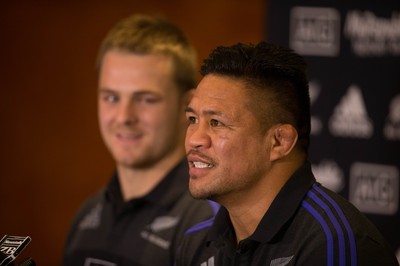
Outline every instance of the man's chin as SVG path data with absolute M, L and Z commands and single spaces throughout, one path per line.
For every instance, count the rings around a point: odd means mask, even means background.
M 190 186 L 189 191 L 191 195 L 194 199 L 203 200 L 213 200 L 215 198 L 213 194 L 207 191 L 201 190 L 196 189 Z
M 131 159 L 129 160 L 121 160 L 117 161 L 117 164 L 120 166 L 124 168 L 141 169 L 146 169 L 151 168 L 154 166 L 154 162 L 149 160 L 145 161 L 146 160 L 135 160 Z
M 197 200 L 203 200 L 208 199 L 208 198 L 202 195 L 190 193 L 193 198 Z

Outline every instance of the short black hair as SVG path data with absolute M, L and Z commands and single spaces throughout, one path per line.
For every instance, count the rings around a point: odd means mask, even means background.
M 214 49 L 202 64 L 200 72 L 202 76 L 212 74 L 231 77 L 243 81 L 250 92 L 250 108 L 260 120 L 261 126 L 265 129 L 275 124 L 282 123 L 292 124 L 296 129 L 298 133 L 298 142 L 306 153 L 308 152 L 311 125 L 310 120 L 310 102 L 307 72 L 307 64 L 303 57 L 297 54 L 291 49 L 265 42 L 261 42 L 257 44 L 245 44 L 239 43 L 232 46 L 220 46 Z

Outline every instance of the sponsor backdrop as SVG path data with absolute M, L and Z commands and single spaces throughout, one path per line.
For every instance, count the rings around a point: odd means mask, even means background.
M 400 0 L 374 1 L 308 1 L 270 0 L 268 8 L 267 35 L 268 41 L 290 47 L 305 57 L 309 64 L 310 90 L 312 109 L 312 136 L 310 154 L 314 172 L 320 182 L 347 198 L 374 222 L 391 244 L 400 262 L 400 228 L 399 199 L 400 145 Z

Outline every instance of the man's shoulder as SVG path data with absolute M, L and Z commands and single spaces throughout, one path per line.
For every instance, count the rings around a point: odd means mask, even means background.
M 95 206 L 105 201 L 105 188 L 103 187 L 96 192 L 85 199 L 81 204 L 78 210 L 77 215 L 78 216 L 81 214 L 86 212 L 91 209 Z
M 102 209 L 104 204 L 105 198 L 105 188 L 102 188 L 94 194 L 87 198 L 85 200 L 80 206 L 74 216 L 70 227 L 70 231 L 74 231 L 78 225 L 78 224 L 84 217 L 88 215 L 88 213 L 95 212 L 99 214 L 102 211 L 99 209 Z
M 181 244 L 178 249 L 178 252 L 176 262 L 177 266 L 184 265 L 200 265 L 209 258 L 214 256 L 215 250 L 209 247 L 207 241 L 209 234 L 209 232 L 214 220 L 214 217 L 210 218 L 210 219 L 196 224 L 185 232 Z
M 373 223 L 350 202 L 340 195 L 324 187 L 319 184 L 315 184 L 310 190 L 305 198 L 302 202 L 302 208 L 294 222 L 297 226 L 297 233 L 292 233 L 292 237 L 299 240 L 295 242 L 301 243 L 313 250 L 323 247 L 327 253 L 335 257 L 345 260 L 352 260 L 357 257 L 369 260 L 374 265 L 371 261 L 380 260 L 393 260 L 393 256 L 385 240 Z M 339 249 L 334 248 L 337 244 Z M 384 265 L 392 265 L 391 263 Z
M 181 219 L 181 224 L 186 224 L 184 227 L 186 228 L 185 231 L 197 224 L 208 223 L 212 221 L 219 209 L 219 204 L 208 200 L 201 200 L 195 199 L 191 196 L 189 192 L 185 192 L 177 201 L 171 213 L 176 213 Z

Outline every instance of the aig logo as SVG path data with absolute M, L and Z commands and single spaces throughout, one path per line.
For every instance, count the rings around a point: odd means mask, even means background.
M 291 9 L 290 20 L 290 31 L 289 42 L 292 49 L 303 55 L 320 56 L 337 56 L 339 52 L 340 42 L 340 16 L 336 9 L 332 8 L 302 7 L 294 7 Z
M 363 163 L 358 162 L 352 165 L 350 171 L 350 178 L 349 197 L 351 202 L 362 212 L 376 214 L 393 215 L 398 211 L 399 193 L 399 172 L 397 168 L 393 166 Z

